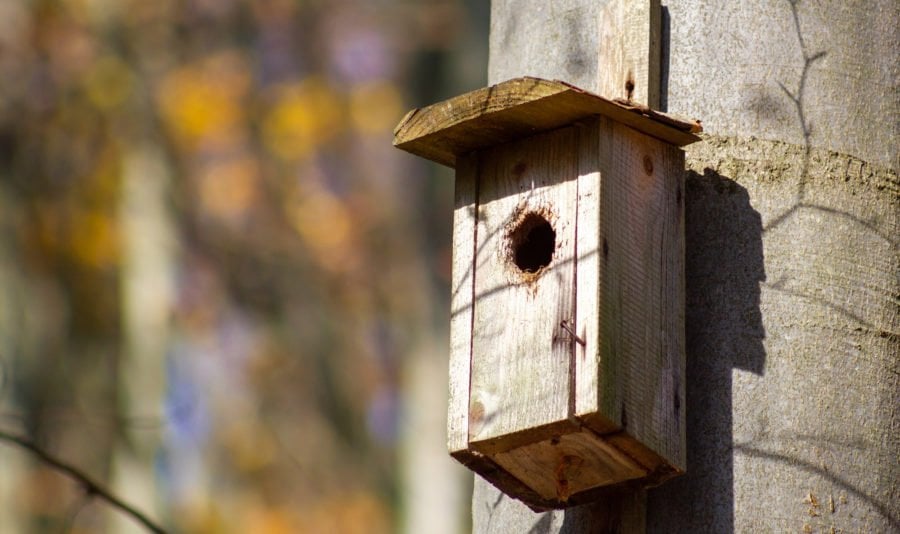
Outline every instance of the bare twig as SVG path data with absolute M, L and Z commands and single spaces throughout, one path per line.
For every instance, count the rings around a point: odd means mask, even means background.
M 77 482 L 83 487 L 88 496 L 95 496 L 105 501 L 110 505 L 133 518 L 144 526 L 147 530 L 156 534 L 166 534 L 165 530 L 141 512 L 123 501 L 109 490 L 105 488 L 78 468 L 51 455 L 29 439 L 0 430 L 0 440 L 5 441 L 28 451 L 46 464 Z

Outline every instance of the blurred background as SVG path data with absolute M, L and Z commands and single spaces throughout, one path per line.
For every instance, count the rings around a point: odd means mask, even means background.
M 407 110 L 485 85 L 489 3 L 478 0 L 0 0 L 0 433 L 26 438 L 108 486 L 114 493 L 172 531 L 195 533 L 388 532 L 466 532 L 472 479 L 447 456 L 445 444 L 452 174 L 391 147 L 392 129 Z M 22 448 L 0 439 L 0 532 L 143 532 L 136 524 Z

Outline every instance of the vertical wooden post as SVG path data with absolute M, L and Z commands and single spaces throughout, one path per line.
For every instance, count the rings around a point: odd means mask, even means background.
M 660 84 L 660 0 L 610 0 L 605 3 L 594 0 L 562 0 L 551 2 L 536 0 L 494 0 L 492 4 L 488 83 L 493 84 L 524 75 L 564 81 L 608 98 L 622 98 L 655 108 L 659 106 Z
M 660 31 L 661 8 L 659 0 L 611 0 L 601 10 L 599 18 L 599 54 L 597 84 L 597 93 L 608 98 L 623 98 L 658 110 L 660 99 Z

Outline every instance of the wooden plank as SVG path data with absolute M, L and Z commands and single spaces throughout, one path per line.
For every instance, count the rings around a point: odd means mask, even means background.
M 560 507 L 560 503 L 555 499 L 546 499 L 542 497 L 529 487 L 496 463 L 491 458 L 476 451 L 471 451 L 454 457 L 465 466 L 478 474 L 497 488 L 508 495 L 525 503 L 535 511 L 542 511 Z M 577 495 L 573 498 L 578 499 L 581 495 Z
M 666 458 L 671 466 L 683 473 L 687 470 L 686 415 L 686 343 L 685 320 L 686 315 L 685 246 L 685 151 L 658 142 L 661 151 L 665 153 L 659 160 L 658 176 L 666 178 L 662 194 L 665 208 L 662 227 L 663 259 L 661 266 L 662 301 L 659 305 L 662 329 L 661 350 L 662 375 L 656 389 L 659 396 L 653 412 L 659 417 L 652 422 L 656 427 L 654 431 L 668 446 L 653 448 L 656 453 Z M 653 442 L 648 440 L 643 446 L 652 446 Z
M 687 121 L 647 109 L 618 103 L 561 82 L 527 78 L 519 78 L 461 95 L 440 103 L 412 111 L 405 116 L 395 129 L 394 145 L 409 152 L 454 168 L 457 157 L 473 151 L 490 147 L 523 137 L 555 129 L 595 115 L 606 116 L 647 134 L 681 147 L 700 139 L 694 134 L 702 130 L 697 121 Z
M 598 136 L 601 167 L 600 235 L 601 259 L 595 275 L 600 281 L 599 349 L 597 395 L 576 400 L 576 414 L 598 432 L 608 431 L 610 425 L 627 430 L 628 435 L 639 441 L 679 469 L 684 468 L 684 318 L 683 151 L 611 121 L 609 128 Z M 590 390 L 589 384 L 577 384 L 576 391 Z M 576 379 L 590 381 L 594 377 L 577 375 Z M 580 277 L 592 277 L 591 272 L 579 271 Z
M 606 503 L 619 503 L 624 495 L 629 495 L 636 492 L 640 493 L 645 486 L 644 479 L 631 478 L 615 484 L 598 486 L 572 494 L 567 500 L 562 500 L 555 495 L 551 498 L 544 497 L 515 477 L 489 457 L 473 451 L 470 455 L 459 459 L 465 466 L 479 474 L 487 481 L 511 497 L 520 500 L 535 512 L 559 509 L 595 502 L 602 499 Z
M 473 354 L 470 402 L 469 440 L 472 447 L 495 451 L 521 444 L 520 432 L 532 433 L 537 429 L 562 422 L 568 425 L 569 407 L 570 365 L 574 341 L 560 326 L 563 321 L 572 321 L 574 315 L 576 166 L 574 153 L 575 131 L 571 127 L 483 151 L 478 200 L 479 207 L 477 235 Z M 523 272 L 515 263 L 517 228 L 538 215 L 548 222 L 556 233 L 550 244 L 550 264 L 534 272 Z
M 594 488 L 643 477 L 648 473 L 644 468 L 619 450 L 611 446 L 589 430 L 581 430 L 494 455 L 496 463 L 517 476 L 543 498 L 566 503 L 572 495 Z
M 474 255 L 476 238 L 478 154 L 462 157 L 456 172 L 455 195 L 455 206 L 453 222 L 453 245 L 451 284 L 450 350 L 448 426 L 448 447 L 451 455 L 465 453 L 468 447 L 468 414 L 471 354 L 472 348 L 472 329 L 474 278 Z
M 612 125 L 608 118 L 598 117 L 578 127 L 578 178 L 576 267 L 576 331 L 583 342 L 576 345 L 574 368 L 574 413 L 584 415 L 596 412 L 599 401 L 599 332 L 600 286 L 603 250 L 603 242 L 600 232 L 601 209 L 600 136 L 610 134 Z M 599 433 L 615 431 L 619 428 L 606 419 L 599 418 L 590 426 Z
M 684 463 L 672 462 L 645 446 L 625 431 L 602 436 L 606 443 L 630 458 L 645 469 L 647 473 L 644 483 L 646 487 L 654 487 L 675 476 L 684 473 Z
M 620 99 L 658 109 L 660 100 L 660 53 L 661 9 L 659 0 L 610 0 L 600 12 L 599 64 L 599 94 L 610 99 Z

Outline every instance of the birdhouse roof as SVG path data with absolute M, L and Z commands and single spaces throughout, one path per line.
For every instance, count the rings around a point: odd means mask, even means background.
M 689 121 L 649 109 L 644 106 L 622 100 L 610 100 L 563 82 L 530 77 L 522 77 L 463 94 L 436 104 L 410 111 L 395 128 L 393 145 L 401 149 L 450 167 L 455 167 L 457 156 L 480 149 L 562 127 L 585 118 L 602 115 L 648 135 L 677 146 L 683 146 L 699 140 L 695 134 L 702 131 L 699 121 Z

